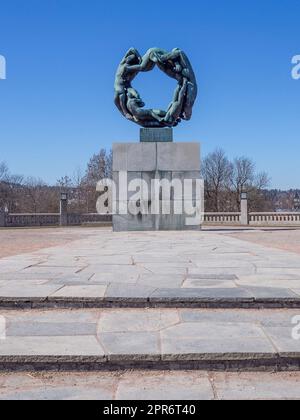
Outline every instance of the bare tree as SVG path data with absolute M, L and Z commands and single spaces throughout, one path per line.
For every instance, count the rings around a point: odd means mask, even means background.
M 96 208 L 97 195 L 96 188 L 97 183 L 102 179 L 111 178 L 112 174 L 112 152 L 107 153 L 106 149 L 101 149 L 99 153 L 93 155 L 88 163 L 85 175 L 82 181 L 82 186 L 85 190 L 86 206 L 86 212 L 95 212 Z
M 77 213 L 83 213 L 88 211 L 88 205 L 87 207 L 88 199 L 88 190 L 84 181 L 84 176 L 82 171 L 80 167 L 77 167 L 72 176 L 73 192 L 73 199 L 71 204 L 72 206 L 72 210 Z
M 23 205 L 27 210 L 28 212 L 37 213 L 42 212 L 45 207 L 46 202 L 45 201 L 47 186 L 44 181 L 38 178 L 28 177 L 25 181 L 23 185 L 24 196 L 23 199 L 24 200 Z
M 254 184 L 257 189 L 261 191 L 267 188 L 269 185 L 271 181 L 270 177 L 269 176 L 266 172 L 261 172 L 257 174 L 255 178 Z
M 254 162 L 250 159 L 246 157 L 240 157 L 234 159 L 232 167 L 233 169 L 231 173 L 231 183 L 233 191 L 235 191 L 236 201 L 238 208 L 240 208 L 241 200 L 241 193 L 246 190 L 253 186 L 255 178 L 255 166 Z
M 9 186 L 8 182 L 9 172 L 8 168 L 5 162 L 0 162 L 0 210 L 3 210 L 7 209 L 8 200 L 9 196 Z
M 211 153 L 204 159 L 202 167 L 203 176 L 206 184 L 206 195 L 208 200 L 212 201 L 213 205 L 213 210 L 217 212 L 220 210 L 221 192 L 227 189 L 228 187 L 232 172 L 232 166 L 225 154 L 224 150 L 218 148 L 215 152 Z
M 73 184 L 72 179 L 67 175 L 65 175 L 57 180 L 57 185 L 61 190 L 66 189 L 72 188 Z
M 7 181 L 8 181 L 9 175 L 9 170 L 7 164 L 4 162 L 0 162 L 0 182 Z
M 107 153 L 105 149 L 101 149 L 99 153 L 93 155 L 88 163 L 86 172 L 85 177 L 85 182 L 91 185 L 95 186 L 99 180 L 110 177 L 111 176 L 112 156 L 111 152 Z
M 265 191 L 269 184 L 270 180 L 266 172 L 256 173 L 254 161 L 246 157 L 237 157 L 231 163 L 222 149 L 217 149 L 215 152 L 211 153 L 204 159 L 202 167 L 203 176 L 205 180 L 205 205 L 206 211 L 240 211 L 241 199 L 241 192 L 248 191 L 250 209 L 254 211 L 268 211 L 272 210 L 272 205 L 271 200 L 266 197 Z
M 17 199 L 16 197 L 18 189 L 19 189 L 23 179 L 23 177 L 19 175 L 12 175 L 9 170 L 7 164 L 3 162 L 0 162 L 0 208 L 12 212 L 16 210 L 16 205 Z

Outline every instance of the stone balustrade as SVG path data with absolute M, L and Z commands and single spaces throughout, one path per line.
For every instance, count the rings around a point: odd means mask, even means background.
M 271 225 L 276 226 L 282 226 L 286 225 L 291 226 L 300 226 L 300 213 L 296 212 L 253 212 L 249 214 L 249 225 L 256 226 L 267 226 Z M 241 225 L 241 213 L 219 213 L 205 213 L 204 220 L 204 224 L 219 225 Z
M 209 212 L 211 213 L 205 213 L 204 218 L 204 223 L 207 224 L 230 224 L 228 225 L 240 224 L 240 221 L 241 213 L 233 213 L 235 212 L 227 213 L 215 213 Z
M 22 227 L 33 226 L 31 227 L 40 226 L 52 226 L 59 225 L 60 214 L 50 213 L 46 213 L 40 214 L 42 213 L 32 214 L 16 214 L 6 213 L 4 219 L 5 227 Z
M 56 226 L 60 225 L 60 213 L 50 213 L 28 214 L 20 214 L 2 213 L 2 217 L 0 219 L 0 227 L 35 227 Z M 76 214 L 68 213 L 67 216 L 68 225 L 82 225 L 86 224 L 107 223 L 111 223 L 112 219 L 112 215 L 90 214 Z
M 249 224 L 254 226 L 261 225 L 265 226 L 268 225 L 300 225 L 300 212 L 284 212 L 276 213 L 256 212 L 249 214 Z
M 1 213 L 0 216 L 0 227 L 35 227 L 56 226 L 60 226 L 60 214 L 58 213 L 21 214 Z M 254 226 L 300 226 L 300 212 L 267 212 L 253 212 L 249 214 L 249 225 Z M 98 214 L 96 213 L 80 214 L 67 213 L 67 222 L 70 226 L 107 223 L 108 224 L 112 224 L 112 215 L 108 214 Z M 227 226 L 241 225 L 241 213 L 235 212 L 227 212 L 221 213 L 207 212 L 204 216 L 204 224 L 207 225 L 229 225 Z

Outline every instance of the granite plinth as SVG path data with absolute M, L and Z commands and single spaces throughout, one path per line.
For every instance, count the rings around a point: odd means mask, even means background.
M 116 195 L 114 206 L 116 213 L 113 217 L 113 225 L 114 231 L 184 230 L 200 230 L 200 223 L 191 224 L 186 221 L 192 216 L 186 210 L 184 200 L 189 195 L 190 200 L 194 200 L 193 205 L 196 214 L 201 214 L 203 204 L 199 198 L 201 194 L 198 183 L 201 179 L 200 166 L 200 143 L 149 142 L 139 143 L 119 143 L 113 145 L 113 176 L 116 186 Z M 134 183 L 141 192 L 139 202 L 140 210 L 134 214 L 131 210 L 133 197 L 136 197 L 136 189 L 129 188 Z M 153 195 L 153 183 L 156 179 L 160 183 L 158 195 Z M 186 189 L 186 181 L 192 181 L 192 191 L 184 196 Z M 119 208 L 128 209 L 128 213 L 124 214 Z M 155 204 L 160 211 L 152 211 Z M 127 189 L 124 199 L 124 184 Z M 120 180 L 120 174 L 123 174 L 123 181 Z M 124 180 L 124 173 L 127 178 Z

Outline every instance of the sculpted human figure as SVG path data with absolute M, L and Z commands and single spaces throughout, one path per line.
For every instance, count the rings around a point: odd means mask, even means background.
M 130 48 L 122 60 L 117 70 L 115 81 L 115 98 L 114 100 L 117 107 L 124 116 L 129 119 L 132 119 L 132 116 L 130 115 L 126 106 L 127 98 L 127 91 L 129 88 L 133 89 L 131 85 L 132 82 L 139 72 L 139 65 L 141 61 L 141 57 L 137 50 L 133 48 Z
M 145 54 L 142 58 L 141 62 L 139 66 L 140 71 L 145 72 L 153 70 L 158 60 L 157 57 L 161 55 L 162 56 L 164 56 L 168 52 L 164 50 L 159 48 L 150 48 Z
M 179 123 L 181 119 L 182 107 L 183 106 L 186 95 L 187 88 L 188 82 L 185 78 L 182 86 L 177 88 L 174 97 L 173 101 L 170 105 L 168 109 L 167 113 L 163 121 L 167 123 L 167 124 L 174 125 Z
M 177 48 L 170 53 L 164 54 L 155 53 L 158 59 L 157 64 L 159 68 L 171 77 L 175 78 L 181 85 L 185 79 L 188 81 L 186 94 L 186 98 L 182 114 L 182 117 L 187 120 L 190 120 L 192 116 L 192 109 L 196 99 L 198 91 L 196 77 L 190 62 L 188 58 L 184 52 Z
M 154 128 L 155 126 L 159 127 L 161 122 L 162 122 L 164 117 L 166 116 L 166 112 L 159 110 L 148 109 L 144 109 L 145 104 L 140 97 L 136 95 L 136 91 L 133 89 L 128 89 L 128 96 L 127 107 L 129 111 L 133 117 L 135 122 L 139 123 L 141 121 L 148 126 L 150 122 L 154 123 L 149 125 Z

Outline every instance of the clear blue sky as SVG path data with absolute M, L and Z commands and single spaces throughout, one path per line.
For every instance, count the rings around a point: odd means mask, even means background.
M 201 141 L 204 155 L 218 147 L 224 148 L 230 157 L 245 155 L 254 159 L 259 170 L 266 170 L 272 178 L 272 186 L 281 188 L 300 187 L 300 81 L 291 79 L 292 57 L 300 52 L 300 0 L 192 0 L 188 1 L 168 0 L 101 1 L 95 0 L 2 0 L 0 10 L 0 54 L 7 58 L 7 81 L 0 80 L 0 161 L 5 160 L 13 172 L 38 176 L 52 183 L 65 174 L 71 174 L 77 166 L 84 168 L 89 157 L 102 147 L 110 148 L 114 141 L 138 141 L 138 126 L 127 121 L 116 110 L 113 103 L 113 86 L 116 67 L 128 48 L 134 45 L 142 54 L 149 48 L 155 46 L 167 49 L 180 47 L 189 55 L 196 72 L 200 89 L 192 121 L 182 123 L 175 131 L 176 141 Z M 157 71 L 138 76 L 135 84 L 148 106 L 165 107 L 171 99 L 174 82 Z

